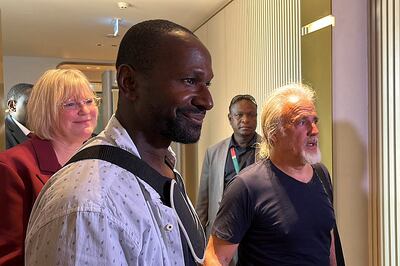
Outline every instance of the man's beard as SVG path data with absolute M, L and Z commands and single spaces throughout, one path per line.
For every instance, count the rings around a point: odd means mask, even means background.
M 167 121 L 166 125 L 166 129 L 161 132 L 164 136 L 169 138 L 172 141 L 185 144 L 194 143 L 199 140 L 202 126 L 201 125 L 193 124 L 182 114 L 182 110 L 177 110 L 175 119 Z
M 307 152 L 304 150 L 302 151 L 302 155 L 304 162 L 312 165 L 313 164 L 319 163 L 321 160 L 321 153 L 319 147 L 317 147 L 317 151 L 315 152 Z

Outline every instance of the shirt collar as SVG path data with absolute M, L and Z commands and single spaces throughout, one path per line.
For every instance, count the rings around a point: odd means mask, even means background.
M 27 135 L 32 132 L 18 121 L 10 116 L 11 118 L 22 131 L 25 135 Z
M 256 148 L 257 144 L 258 144 L 257 141 L 257 133 L 254 133 L 254 135 L 250 142 L 249 141 L 249 145 L 246 147 Z M 233 147 L 238 148 L 239 146 L 235 140 L 234 138 L 234 134 L 232 134 L 229 145 L 229 148 Z
M 104 133 L 107 137 L 112 139 L 118 147 L 124 149 L 141 158 L 138 150 L 136 146 L 130 137 L 128 133 L 115 116 L 116 115 L 112 115 L 112 116 L 104 131 Z M 168 152 L 166 156 L 165 161 L 173 170 L 176 163 L 176 156 L 171 147 L 169 147 Z

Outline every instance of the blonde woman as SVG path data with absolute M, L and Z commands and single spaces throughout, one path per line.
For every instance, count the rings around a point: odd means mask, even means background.
M 46 71 L 39 79 L 33 88 L 27 107 L 27 122 L 29 127 L 34 133 L 30 139 L 0 154 L 0 212 L 3 216 L 0 220 L 0 265 L 24 265 L 24 240 L 30 213 L 34 203 L 40 191 L 49 178 L 65 164 L 85 141 L 90 138 L 97 124 L 99 98 L 94 94 L 86 77 L 79 70 L 70 70 L 58 69 Z

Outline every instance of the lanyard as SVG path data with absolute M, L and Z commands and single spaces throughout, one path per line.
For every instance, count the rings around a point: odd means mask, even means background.
M 234 167 L 236 174 L 238 174 L 240 170 L 239 164 L 237 158 L 236 154 L 235 149 L 234 147 L 231 147 L 230 151 L 232 160 L 233 162 Z

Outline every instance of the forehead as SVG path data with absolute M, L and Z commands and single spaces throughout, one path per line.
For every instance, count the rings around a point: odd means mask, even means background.
M 170 68 L 171 66 L 184 67 L 201 67 L 209 69 L 211 72 L 211 56 L 209 52 L 206 47 L 202 44 L 200 40 L 194 36 L 186 32 L 180 31 L 175 31 L 167 33 L 163 36 L 162 43 L 159 48 L 158 51 L 159 56 L 155 63 L 155 67 L 165 67 Z
M 244 111 L 255 111 L 256 109 L 256 105 L 252 102 L 249 100 L 243 99 L 238 101 L 231 106 L 232 111 L 237 111 L 235 112 Z
M 65 101 L 66 100 L 80 100 L 85 98 L 89 98 L 94 96 L 94 91 L 93 93 L 92 89 L 85 84 L 84 84 L 81 86 L 71 87 L 67 89 L 64 90 L 63 93 L 60 98 Z
M 285 103 L 283 110 L 283 117 L 289 120 L 293 120 L 306 116 L 317 116 L 317 113 L 314 104 L 310 101 L 303 99 L 292 99 L 288 98 L 290 99 Z

